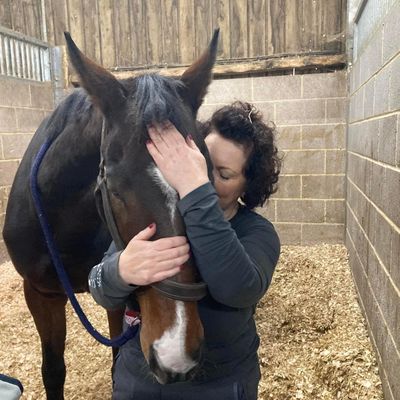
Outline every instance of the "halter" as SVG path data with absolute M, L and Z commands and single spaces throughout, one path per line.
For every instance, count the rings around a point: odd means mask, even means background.
M 204 282 L 190 283 L 181 283 L 168 278 L 164 280 L 149 285 L 164 296 L 174 300 L 189 301 L 197 301 L 203 298 L 207 293 L 207 286 Z M 106 168 L 104 158 L 102 152 L 100 156 L 99 174 L 97 178 L 97 184 L 100 191 L 105 219 L 109 231 L 118 251 L 123 250 L 126 246 L 119 233 L 112 210 L 107 185 Z M 105 120 L 103 117 L 101 136 L 101 144 L 103 144 L 105 135 Z

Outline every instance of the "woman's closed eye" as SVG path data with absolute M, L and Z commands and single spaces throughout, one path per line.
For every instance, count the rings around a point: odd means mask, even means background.
M 219 178 L 221 178 L 223 180 L 227 180 L 231 179 L 233 175 L 231 171 L 230 171 L 226 168 L 216 168 L 217 173 Z
M 221 173 L 219 174 L 221 178 L 221 179 L 225 180 L 229 180 L 230 178 L 231 177 L 226 174 Z

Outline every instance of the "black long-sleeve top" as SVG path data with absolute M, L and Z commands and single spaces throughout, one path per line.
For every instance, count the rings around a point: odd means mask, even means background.
M 238 212 L 230 221 L 226 221 L 222 211 L 218 204 L 218 197 L 212 184 L 208 182 L 187 195 L 177 203 L 186 226 L 186 232 L 197 267 L 203 279 L 208 286 L 209 294 L 197 304 L 205 333 L 205 368 L 212 366 L 213 371 L 209 371 L 208 375 L 222 375 L 233 369 L 243 367 L 248 359 L 255 359 L 259 341 L 253 317 L 255 306 L 267 290 L 280 254 L 280 244 L 278 236 L 272 224 L 264 218 L 244 206 L 240 206 Z M 118 273 L 118 265 L 119 253 L 115 252 L 115 247 L 111 246 L 101 263 L 93 268 L 89 276 L 89 286 L 94 299 L 105 308 L 116 308 L 129 303 L 135 289 L 123 282 Z

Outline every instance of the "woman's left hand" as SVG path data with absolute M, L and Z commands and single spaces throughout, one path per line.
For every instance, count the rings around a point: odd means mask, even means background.
M 190 192 L 209 181 L 206 160 L 191 137 L 190 135 L 185 139 L 179 132 L 171 122 L 167 121 L 164 125 L 153 125 L 147 128 L 151 140 L 147 142 L 147 149 L 166 180 L 179 194 L 181 199 Z

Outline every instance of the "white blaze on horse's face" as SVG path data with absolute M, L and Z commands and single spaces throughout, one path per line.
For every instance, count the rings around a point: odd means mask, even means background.
M 153 164 L 149 166 L 147 170 L 153 182 L 155 182 L 160 188 L 162 192 L 167 198 L 166 206 L 168 208 L 171 220 L 171 226 L 174 226 L 173 222 L 174 222 L 176 210 L 176 206 L 178 199 L 178 195 L 176 191 L 169 184 L 165 179 L 161 172 L 157 166 Z
M 154 353 L 160 367 L 165 371 L 181 374 L 185 374 L 195 367 L 197 363 L 194 361 L 186 354 L 185 343 L 187 324 L 187 319 L 185 311 L 185 304 L 181 301 L 176 301 L 176 319 L 174 325 L 164 333 L 160 339 L 156 340 L 153 344 Z

